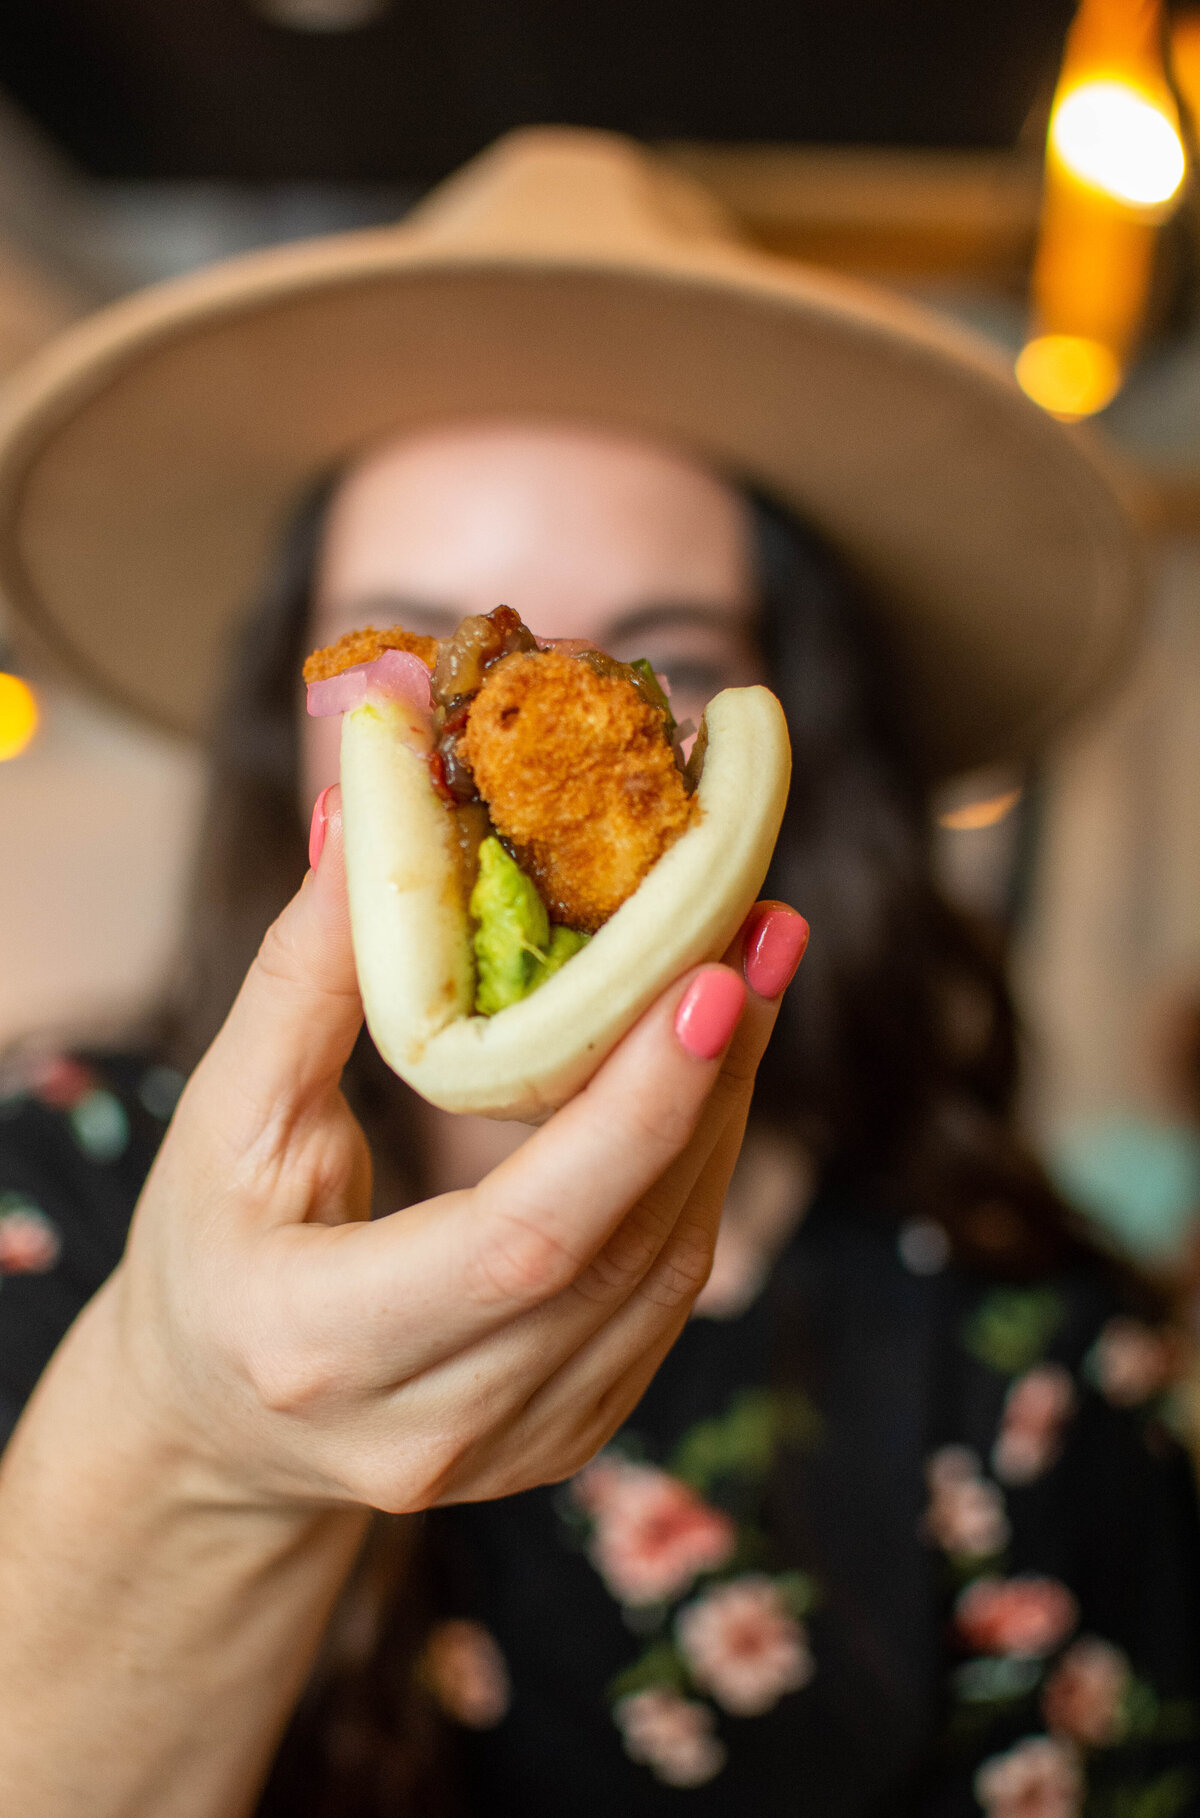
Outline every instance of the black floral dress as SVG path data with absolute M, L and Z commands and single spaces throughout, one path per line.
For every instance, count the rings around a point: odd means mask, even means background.
M 1170 1818 L 1200 1813 L 1200 1533 L 1190 1463 L 1171 1430 L 1176 1339 L 1131 1314 L 1097 1266 L 1020 1288 L 981 1281 L 949 1267 L 943 1234 L 921 1221 L 902 1228 L 851 1199 L 827 1194 L 814 1205 L 755 1296 L 725 1319 L 694 1318 L 624 1431 L 569 1484 L 437 1515 L 430 1521 L 444 1608 L 421 1657 L 420 1674 L 461 1731 L 471 1810 L 497 1818 L 744 1812 L 752 1818 L 966 1818 Z M 46 1061 L 0 1100 L 0 1419 L 7 1431 L 65 1327 L 118 1258 L 132 1205 L 181 1082 L 164 1068 L 118 1059 Z

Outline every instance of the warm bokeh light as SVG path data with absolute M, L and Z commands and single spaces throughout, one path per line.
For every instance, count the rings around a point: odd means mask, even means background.
M 981 831 L 997 825 L 1004 820 L 1020 800 L 1022 793 L 1021 788 L 1014 788 L 989 798 L 970 802 L 938 814 L 938 825 L 945 829 L 958 832 Z
M 1119 390 L 1122 378 L 1121 365 L 1112 350 L 1100 342 L 1081 335 L 1049 334 L 1030 340 L 1018 356 L 1015 369 L 1017 380 L 1028 396 L 1054 416 L 1071 422 L 1092 414 L 1107 406 Z
M 16 675 L 0 672 L 0 762 L 14 758 L 23 752 L 31 741 L 38 726 L 39 716 L 36 698 L 28 683 Z
M 1173 10 L 1169 25 L 1169 62 L 1174 87 L 1194 122 L 1200 117 L 1200 11 L 1189 11 L 1178 13 Z
M 1185 172 L 1185 153 L 1174 123 L 1162 109 L 1126 81 L 1098 78 L 1068 90 L 1055 105 L 1050 128 L 1050 142 L 1059 159 L 1075 176 L 1122 202 L 1135 207 L 1160 207 L 1171 199 L 1179 188 Z

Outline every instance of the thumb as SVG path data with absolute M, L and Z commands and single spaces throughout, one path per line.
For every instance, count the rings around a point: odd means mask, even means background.
M 363 1014 L 354 964 L 345 878 L 340 788 L 334 787 L 317 804 L 325 809 L 325 837 L 314 869 L 308 872 L 299 891 L 269 929 L 225 1023 L 197 1071 L 193 1086 L 221 1100 L 225 1134 L 237 1142 L 237 1127 L 249 1124 L 248 1136 L 279 1120 L 287 1122 L 336 1086 L 361 1027 Z

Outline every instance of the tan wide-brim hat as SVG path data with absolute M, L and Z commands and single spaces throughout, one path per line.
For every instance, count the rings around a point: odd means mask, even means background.
M 1112 480 L 1086 439 L 1049 419 L 1021 394 L 995 352 L 950 324 L 890 296 L 747 249 L 705 192 L 620 137 L 565 128 L 513 133 L 449 180 L 399 226 L 334 236 L 236 259 L 124 300 L 65 333 L 22 372 L 0 403 L 0 586 L 10 606 L 94 689 L 163 726 L 202 733 L 213 707 L 234 624 L 252 602 L 289 514 L 310 484 L 388 434 L 458 417 L 575 419 L 647 434 L 758 484 L 813 522 L 870 584 L 933 775 L 1032 751 L 1111 676 L 1127 651 L 1139 595 L 1137 542 Z

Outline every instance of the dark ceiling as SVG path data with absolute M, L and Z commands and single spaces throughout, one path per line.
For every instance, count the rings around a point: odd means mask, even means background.
M 622 128 L 643 137 L 980 147 L 1010 145 L 1052 79 L 1072 0 L 393 0 L 378 21 L 354 31 L 313 33 L 280 28 L 255 15 L 254 0 L 4 0 L 0 8 L 0 81 L 85 168 L 100 176 L 253 180 L 423 181 L 440 175 L 513 123 L 560 121 Z

